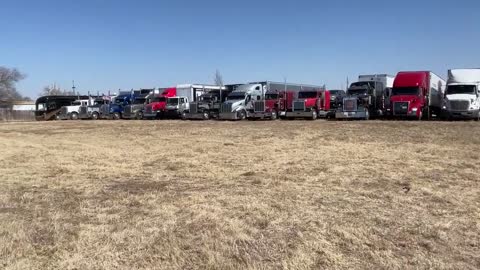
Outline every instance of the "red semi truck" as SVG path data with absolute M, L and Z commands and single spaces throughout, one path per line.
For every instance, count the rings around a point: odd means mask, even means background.
M 329 91 L 324 89 L 311 89 L 298 92 L 296 98 L 291 100 L 287 96 L 287 102 L 286 111 L 280 114 L 286 118 L 308 118 L 314 120 L 320 117 L 327 117 L 331 109 L 331 104 L 330 106 L 331 99 Z
M 161 88 L 156 91 L 149 97 L 143 113 L 143 119 L 149 119 L 160 118 L 164 116 L 166 109 L 167 98 L 171 97 L 175 97 L 177 94 L 177 87 L 171 87 L 169 88 Z
M 404 118 L 429 119 L 434 115 L 438 117 L 441 113 L 442 105 L 446 87 L 446 81 L 430 71 L 408 71 L 406 72 L 399 72 L 395 78 L 390 100 L 391 112 L 391 116 L 397 118 Z

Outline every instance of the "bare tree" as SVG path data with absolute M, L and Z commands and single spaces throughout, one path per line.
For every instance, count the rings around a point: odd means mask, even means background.
M 5 67 L 0 66 L 0 101 L 10 104 L 16 100 L 28 100 L 29 98 L 24 97 L 17 91 L 16 87 L 16 83 L 25 78 L 25 75 L 18 70 L 14 68 L 13 69 Z
M 224 86 L 223 77 L 218 69 L 217 69 L 215 73 L 214 81 L 215 85 L 220 86 Z
M 40 94 L 42 96 L 46 96 L 63 95 L 74 95 L 73 91 L 68 90 L 70 91 L 63 90 L 55 84 L 52 84 L 54 85 L 44 87 Z

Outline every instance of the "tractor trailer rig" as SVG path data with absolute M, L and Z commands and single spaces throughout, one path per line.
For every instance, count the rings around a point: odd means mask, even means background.
M 391 117 L 396 118 L 412 118 L 420 120 L 425 119 L 431 119 L 433 115 L 437 117 L 441 116 L 443 102 L 446 86 L 446 82 L 442 78 L 430 71 L 406 71 L 398 73 L 394 81 L 394 83 L 390 98 Z
M 133 94 L 132 98 L 131 103 L 125 106 L 124 107 L 124 111 L 122 117 L 124 119 L 135 119 L 139 120 L 143 119 L 143 113 L 145 108 L 145 104 L 150 93 L 154 92 L 155 89 L 139 89 L 141 90 L 137 90 L 133 91 Z
M 81 106 L 79 110 L 79 119 L 85 120 L 89 119 L 93 120 L 97 120 L 101 118 L 101 107 L 105 105 L 107 105 L 111 103 L 110 97 L 105 96 L 100 98 L 96 98 L 93 100 L 93 104 L 89 104 L 88 106 Z
M 171 87 L 169 88 L 159 88 L 158 90 L 154 90 L 154 93 L 151 93 L 147 99 L 146 103 L 148 103 L 144 106 L 143 117 L 145 119 L 159 119 L 164 117 L 166 109 L 166 105 L 168 97 L 173 97 L 177 95 L 177 87 Z
M 220 111 L 218 119 L 223 120 L 245 120 L 247 117 L 247 112 L 252 106 L 252 100 L 262 100 L 265 92 L 266 92 L 266 85 L 261 83 L 250 83 L 236 86 L 232 92 L 227 96 L 225 100 L 220 107 Z
M 188 113 L 187 111 L 183 119 L 193 119 L 202 120 L 217 119 L 219 116 L 220 108 L 221 104 L 225 101 L 227 96 L 232 92 L 232 87 L 226 86 L 222 87 L 218 86 L 201 95 L 196 101 L 190 102 Z
M 351 85 L 347 91 L 347 95 L 343 98 L 342 105 L 337 110 L 335 114 L 335 119 L 362 119 L 367 120 L 374 117 L 380 117 L 385 116 L 388 112 L 388 104 L 389 94 L 391 91 L 395 77 L 387 74 L 375 74 L 373 75 L 360 75 L 357 82 L 351 84 Z
M 473 119 L 477 121 L 480 119 L 480 69 L 476 68 L 477 69 L 455 69 L 449 70 L 448 75 L 447 87 L 445 95 L 444 103 L 442 108 L 447 119 Z
M 327 117 L 330 110 L 330 92 L 320 87 L 316 88 L 305 88 L 297 93 L 296 97 L 292 100 L 287 99 L 286 103 L 287 105 L 286 110 L 283 114 L 285 119 L 298 118 L 304 118 L 308 119 L 315 120 L 320 117 Z
M 168 97 L 166 103 L 165 116 L 171 118 L 179 118 L 186 119 L 190 111 L 190 106 L 191 102 L 195 102 L 203 95 L 213 90 L 226 89 L 223 87 L 213 85 L 195 84 L 184 84 L 182 85 L 177 85 L 176 90 L 176 95 L 172 97 Z

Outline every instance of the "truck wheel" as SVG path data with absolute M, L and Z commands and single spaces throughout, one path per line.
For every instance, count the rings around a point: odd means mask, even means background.
M 98 120 L 99 118 L 99 116 L 97 112 L 94 112 L 92 115 L 92 120 Z
M 418 119 L 420 122 L 423 118 L 423 110 L 420 110 L 418 118 Z
M 79 113 L 73 112 L 70 117 L 71 120 L 78 120 L 79 119 L 78 114 Z
M 474 119 L 474 121 L 480 121 L 480 110 L 477 114 L 477 115 Z
M 366 111 L 366 113 L 365 120 L 369 120 L 370 119 L 370 115 L 368 111 Z
M 185 111 L 184 110 L 181 114 L 181 119 L 183 120 L 187 120 L 187 114 L 186 116 L 187 112 Z
M 210 119 L 210 115 L 208 111 L 203 111 L 203 120 L 209 120 Z
M 237 119 L 240 120 L 245 120 L 246 118 L 246 112 L 243 110 L 239 111 L 237 113 Z
M 316 120 L 318 116 L 317 112 L 315 111 L 317 110 L 313 110 L 312 112 L 312 116 L 311 120 Z
M 121 117 L 120 113 L 116 112 L 112 115 L 113 120 L 119 120 Z
M 271 120 L 277 120 L 278 116 L 277 117 L 277 113 L 274 109 L 274 111 L 272 111 L 271 116 Z
M 137 112 L 136 115 L 136 120 L 142 120 L 143 118 L 143 112 L 139 111 L 141 112 Z

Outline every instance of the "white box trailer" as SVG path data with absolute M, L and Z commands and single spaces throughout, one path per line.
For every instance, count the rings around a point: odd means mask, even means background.
M 367 81 L 374 81 L 383 83 L 383 85 L 387 88 L 393 88 L 393 84 L 395 79 L 395 76 L 386 74 L 376 74 L 372 75 L 359 75 L 358 81 L 360 82 Z
M 463 118 L 479 120 L 480 116 L 480 68 L 473 68 L 471 69 L 453 69 L 448 71 L 448 78 L 444 104 L 442 108 L 446 113 L 448 118 L 452 119 L 459 118 Z

